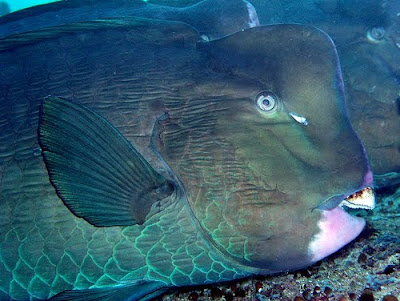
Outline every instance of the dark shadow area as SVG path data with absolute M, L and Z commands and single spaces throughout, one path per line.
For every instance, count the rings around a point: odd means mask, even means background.
M 2 16 L 6 14 L 10 13 L 10 9 L 9 5 L 5 2 L 4 1 L 0 1 L 0 16 Z

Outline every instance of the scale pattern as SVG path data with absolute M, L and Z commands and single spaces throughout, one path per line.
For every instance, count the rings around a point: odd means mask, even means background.
M 81 33 L 75 40 L 69 36 L 1 53 L 0 66 L 0 291 L 0 299 L 42 299 L 50 297 L 64 290 L 115 286 L 122 284 L 127 285 L 139 279 L 158 280 L 170 286 L 209 283 L 247 276 L 241 266 L 230 262 L 205 241 L 184 200 L 171 200 L 164 209 L 140 226 L 97 228 L 74 216 L 57 196 L 49 181 L 37 139 L 37 131 L 40 101 L 46 95 L 53 94 L 73 99 L 85 104 L 111 122 L 144 156 L 160 172 L 161 166 L 158 160 L 148 149 L 153 124 L 163 108 L 159 101 L 176 94 L 176 90 L 179 85 L 174 75 L 186 70 L 170 58 L 171 51 L 166 53 L 164 58 L 156 58 L 150 47 L 142 44 L 135 47 L 132 41 L 138 37 L 129 32 L 123 33 L 109 31 L 102 36 Z M 129 49 L 117 58 L 112 54 L 122 47 Z M 153 59 L 137 59 L 136 53 L 145 53 Z M 152 80 L 143 81 L 141 70 L 147 70 L 147 74 Z M 103 46 L 103 42 L 108 45 L 114 45 L 115 49 Z M 105 43 L 108 38 L 115 42 Z M 181 55 L 174 50 L 176 58 Z M 98 51 L 91 52 L 92 47 Z

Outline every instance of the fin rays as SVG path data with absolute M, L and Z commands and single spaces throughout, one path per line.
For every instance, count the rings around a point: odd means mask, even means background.
M 84 106 L 56 97 L 47 97 L 43 103 L 40 117 L 39 138 L 51 182 L 64 202 L 74 214 L 97 226 L 131 225 L 137 223 L 143 223 L 153 203 L 169 196 L 173 190 L 173 185 L 156 172 L 121 134 L 109 123 L 99 115 Z

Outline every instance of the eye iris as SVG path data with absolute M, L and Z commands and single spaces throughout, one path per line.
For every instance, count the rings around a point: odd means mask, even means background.
M 257 98 L 257 104 L 259 108 L 260 109 L 265 112 L 270 112 L 275 110 L 276 109 L 277 99 L 275 95 L 269 92 L 264 92 L 260 94 L 259 94 Z

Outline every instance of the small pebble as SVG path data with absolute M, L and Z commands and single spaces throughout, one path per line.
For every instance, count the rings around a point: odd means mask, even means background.
M 189 296 L 189 300 L 192 301 L 197 301 L 199 296 L 198 295 L 196 292 L 192 292 Z
M 383 273 L 386 274 L 390 274 L 394 272 L 395 272 L 394 265 L 389 265 L 384 269 Z
M 321 292 L 321 288 L 319 286 L 315 286 L 313 293 L 314 296 L 319 296 Z
M 261 282 L 257 282 L 255 285 L 256 291 L 258 293 L 262 292 L 263 290 L 263 286 Z
M 305 299 L 304 298 L 300 296 L 296 296 L 293 300 L 294 301 L 305 301 Z
M 211 288 L 211 297 L 214 299 L 223 297 L 222 296 L 222 291 L 220 289 L 216 288 Z
M 343 296 L 342 296 L 337 300 L 340 301 L 349 301 L 349 299 L 347 297 Z
M 375 299 L 373 295 L 373 292 L 369 289 L 365 289 L 361 295 L 359 299 L 359 301 L 375 301 Z
M 232 293 L 228 292 L 227 294 L 226 292 L 225 299 L 227 301 L 233 301 L 234 298 Z
M 328 297 L 330 297 L 332 294 L 332 289 L 329 287 L 325 287 L 324 292 L 324 294 Z
M 349 297 L 351 301 L 355 301 L 357 297 L 355 293 L 351 293 L 350 292 Z
M 367 261 L 367 257 L 366 254 L 362 253 L 361 253 L 358 258 L 358 260 L 357 258 L 358 263 L 362 264 L 366 262 Z

